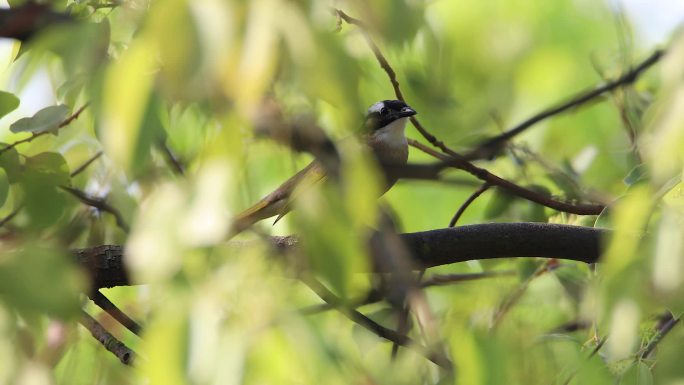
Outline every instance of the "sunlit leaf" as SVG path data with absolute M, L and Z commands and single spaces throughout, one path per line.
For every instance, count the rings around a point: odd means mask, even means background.
M 55 106 L 49 106 L 39 111 L 30 118 L 23 118 L 15 122 L 10 126 L 10 130 L 15 133 L 22 132 L 29 132 L 36 134 L 56 129 L 60 123 L 64 121 L 69 112 L 69 108 L 65 105 L 59 105 Z
M 368 282 L 357 274 L 368 270 L 368 261 L 362 245 L 362 240 L 355 237 L 348 237 L 353 227 L 339 195 L 330 182 L 322 186 L 321 190 L 314 188 L 303 189 L 295 204 L 296 211 L 293 215 L 297 229 L 302 233 L 309 234 L 304 245 L 313 267 L 331 286 L 335 293 L 345 299 L 360 295 L 367 290 Z M 327 231 L 320 231 L 323 227 Z
M 144 347 L 152 359 L 142 361 L 140 370 L 154 383 L 174 385 L 187 383 L 183 380 L 187 346 L 188 326 L 187 313 L 183 312 L 184 307 L 182 301 L 172 301 L 162 309 L 164 315 L 158 315 L 150 324 L 144 340 Z
M 110 67 L 107 73 L 104 86 L 103 137 L 104 146 L 108 154 L 113 160 L 126 169 L 133 165 L 133 159 L 143 127 L 141 126 L 149 100 L 153 77 L 153 45 L 144 40 L 139 40 L 123 54 L 121 59 Z
M 20 103 L 19 99 L 13 94 L 4 91 L 0 91 L 0 118 L 1 118 L 17 108 Z

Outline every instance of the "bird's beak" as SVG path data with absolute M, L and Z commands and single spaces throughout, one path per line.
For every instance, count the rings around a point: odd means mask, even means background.
M 398 117 L 408 117 L 413 116 L 417 114 L 417 112 L 410 107 L 406 106 L 407 107 L 403 107 L 398 113 Z

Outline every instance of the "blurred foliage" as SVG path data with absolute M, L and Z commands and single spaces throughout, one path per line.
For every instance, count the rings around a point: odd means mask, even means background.
M 378 207 L 391 208 L 399 232 L 444 228 L 463 201 L 480 185 L 474 178 L 452 170 L 444 174 L 452 182 L 401 181 L 376 204 L 378 171 L 357 146 L 342 144 L 359 130 L 366 106 L 378 100 L 395 98 L 392 86 L 357 27 L 336 20 L 331 4 L 360 19 L 395 70 L 405 96 L 429 131 L 455 150 L 465 150 L 581 90 L 618 76 L 656 47 L 643 47 L 620 11 L 603 2 L 561 0 L 545 2 L 384 0 L 380 1 L 64 0 L 50 2 L 53 11 L 69 15 L 72 21 L 40 29 L 26 42 L 2 41 L 0 81 L 0 222 L 0 384 L 252 384 L 323 383 L 328 384 L 675 383 L 683 381 L 681 328 L 676 326 L 647 358 L 640 355 L 654 338 L 655 318 L 670 310 L 677 318 L 684 310 L 684 186 L 681 181 L 684 147 L 684 35 L 673 35 L 664 61 L 633 84 L 565 114 L 541 122 L 516 138 L 498 159 L 481 164 L 490 171 L 537 191 L 565 199 L 604 201 L 610 205 L 600 217 L 579 217 L 549 210 L 491 187 L 467 209 L 459 224 L 489 221 L 539 221 L 614 228 L 603 263 L 592 267 L 563 260 L 540 272 L 541 262 L 527 259 L 472 262 L 430 269 L 426 275 L 508 270 L 519 273 L 425 289 L 434 329 L 455 364 L 456 378 L 450 377 L 412 349 L 400 349 L 395 361 L 390 358 L 391 344 L 332 310 L 308 316 L 298 310 L 322 302 L 295 277 L 305 268 L 345 301 L 360 298 L 380 279 L 356 272 L 368 269 L 368 226 L 378 221 Z M 253 135 L 265 98 L 276 100 L 286 116 L 311 116 L 340 146 L 343 169 L 341 190 L 328 185 L 302 192 L 295 211 L 273 226 L 267 221 L 241 237 L 251 241 L 236 249 L 223 241 L 233 215 L 256 201 L 312 159 Z M 147 328 L 140 340 L 77 294 L 86 290 L 85 276 L 72 265 L 66 250 L 101 244 L 126 244 L 132 277 L 150 285 L 105 290 L 105 294 Z M 134 369 L 122 365 L 75 322 L 82 306 L 142 357 Z M 258 234 L 302 234 L 307 267 L 274 262 L 273 251 L 258 241 Z M 359 309 L 387 328 L 397 328 L 397 303 L 376 303 Z M 131 227 L 130 233 L 110 214 L 80 201 L 66 186 L 107 201 Z M 411 148 L 410 161 L 429 162 L 429 156 Z M 413 324 L 412 339 L 424 341 L 422 329 Z M 80 166 L 102 150 L 105 154 L 81 171 Z M 58 127 L 86 104 L 87 108 L 64 127 Z M 408 136 L 422 140 L 418 132 L 408 127 Z M 27 2 L 9 1 L 14 8 Z

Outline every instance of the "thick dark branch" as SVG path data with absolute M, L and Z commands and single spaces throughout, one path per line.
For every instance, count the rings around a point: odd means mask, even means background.
M 519 257 L 532 257 L 566 259 L 588 263 L 595 263 L 600 259 L 602 243 L 610 232 L 609 230 L 576 226 L 544 223 L 520 222 L 522 223 L 494 223 L 470 225 L 412 233 L 401 234 L 401 237 L 417 263 L 425 267 L 430 267 L 474 260 Z
M 426 268 L 474 260 L 521 257 L 532 257 L 566 259 L 587 263 L 597 263 L 601 254 L 601 244 L 609 234 L 610 230 L 557 224 L 521 222 L 523 223 L 493 223 L 470 225 L 411 233 L 399 234 L 410 253 L 417 268 Z M 104 245 L 96 247 L 74 250 L 78 263 L 90 273 L 92 289 L 131 285 L 123 261 L 124 250 L 122 246 L 114 245 Z M 273 245 L 284 252 L 297 249 L 298 241 L 294 236 L 271 237 Z
M 132 284 L 129 278 L 127 270 L 124 263 L 124 250 L 123 246 L 117 245 L 103 245 L 99 246 L 73 250 L 77 264 L 86 270 L 90 279 L 91 289 L 93 291 L 103 288 L 107 288 L 119 286 L 128 286 Z
M 643 72 L 658 62 L 665 54 L 665 50 L 655 50 L 651 55 L 638 65 L 618 78 L 601 86 L 580 92 L 579 94 L 568 101 L 559 105 L 551 107 L 533 116 L 507 131 L 484 142 L 474 150 L 464 156 L 467 160 L 485 159 L 490 158 L 495 155 L 504 143 L 539 122 L 548 118 L 584 104 L 597 97 L 621 87 L 634 83 Z
M 9 9 L 0 9 L 0 38 L 10 38 L 25 41 L 29 39 L 37 33 L 52 25 L 74 21 L 70 16 L 52 11 L 49 5 L 44 4 L 40 4 L 30 1 L 21 6 Z

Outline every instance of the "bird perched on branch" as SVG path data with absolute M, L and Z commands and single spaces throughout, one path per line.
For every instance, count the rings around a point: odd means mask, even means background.
M 365 120 L 363 140 L 369 147 L 375 158 L 381 166 L 402 166 L 406 164 L 408 157 L 408 145 L 405 133 L 405 128 L 408 118 L 417 113 L 404 102 L 399 100 L 384 100 L 371 105 L 368 109 Z M 325 178 L 326 174 L 323 166 L 318 160 L 314 160 L 308 165 L 282 184 L 275 190 L 250 207 L 239 214 L 234 218 L 230 235 L 232 236 L 248 228 L 255 223 L 264 219 L 277 216 L 276 222 L 290 210 L 293 191 L 304 181 L 314 182 Z M 386 192 L 396 181 L 397 177 L 388 177 L 382 193 Z

